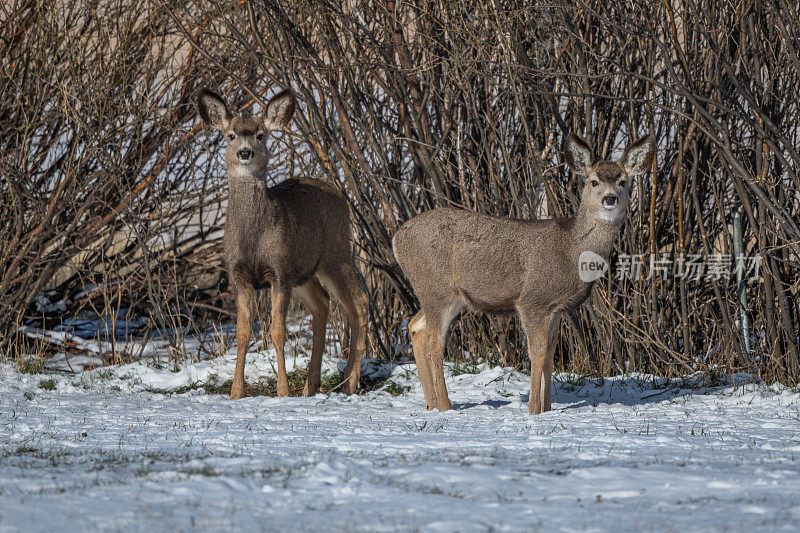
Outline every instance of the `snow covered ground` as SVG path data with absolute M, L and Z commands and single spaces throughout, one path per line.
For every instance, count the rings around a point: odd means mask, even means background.
M 800 525 L 800 394 L 776 387 L 669 382 L 639 375 L 593 382 L 563 375 L 554 383 L 553 411 L 533 418 L 526 413 L 528 376 L 508 369 L 479 367 L 472 372 L 447 377 L 454 411 L 426 413 L 413 362 L 392 367 L 369 360 L 364 370 L 374 378 L 390 376 L 380 390 L 350 397 L 335 393 L 311 398 L 254 397 L 235 402 L 190 386 L 231 377 L 234 357 L 230 352 L 222 357 L 180 366 L 139 364 L 97 369 L 76 374 L 21 375 L 11 364 L 0 365 L 0 532 L 37 530 L 206 531 L 537 531 L 633 530 L 694 531 L 797 530 Z M 249 353 L 248 381 L 273 374 L 272 352 Z M 345 362 L 326 357 L 325 368 L 329 373 Z M 298 356 L 292 363 L 305 366 L 307 358 Z

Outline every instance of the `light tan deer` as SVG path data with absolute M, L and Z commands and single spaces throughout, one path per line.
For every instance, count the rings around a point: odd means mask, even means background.
M 295 97 L 291 90 L 286 90 L 273 97 L 261 118 L 233 116 L 222 98 L 209 90 L 202 90 L 197 97 L 197 108 L 205 123 L 222 131 L 227 139 L 226 162 L 230 193 L 223 243 L 227 267 L 237 306 L 237 358 L 230 399 L 243 397 L 245 359 L 251 331 L 251 314 L 257 290 L 271 286 L 271 336 L 277 355 L 277 394 L 286 397 L 289 391 L 284 358 L 285 324 L 290 298 L 293 292 L 302 298 L 311 310 L 313 339 L 311 359 L 303 395 L 312 396 L 319 390 L 321 366 L 329 308 L 329 295 L 323 285 L 332 291 L 345 310 L 351 330 L 348 360 L 344 373 L 343 393 L 350 394 L 357 389 L 360 377 L 361 361 L 365 349 L 368 300 L 359 283 L 353 262 L 350 213 L 347 201 L 335 188 L 320 181 L 306 178 L 286 180 L 272 187 L 267 186 L 266 179 L 269 157 L 266 140 L 272 130 L 286 128 L 295 110 Z
M 418 297 L 422 309 L 409 322 L 414 354 L 428 409 L 451 409 L 443 373 L 444 344 L 450 323 L 462 309 L 490 313 L 518 313 L 526 335 L 531 366 L 530 414 L 538 414 L 551 409 L 551 378 L 556 337 L 561 314 L 576 309 L 588 296 L 593 285 L 592 272 L 582 276 L 580 268 L 605 267 L 620 228 L 627 214 L 631 176 L 646 172 L 651 166 L 655 151 L 655 139 L 648 136 L 629 146 L 619 162 L 605 161 L 595 162 L 588 145 L 578 137 L 570 136 L 565 140 L 565 154 L 572 171 L 586 176 L 580 205 L 574 217 L 567 219 L 519 220 L 496 217 L 450 208 L 439 208 L 424 213 L 406 222 L 393 237 L 394 254 Z

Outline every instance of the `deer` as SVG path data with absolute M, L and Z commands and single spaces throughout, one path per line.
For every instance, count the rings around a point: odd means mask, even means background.
M 312 349 L 303 395 L 314 396 L 321 386 L 321 364 L 332 292 L 344 309 L 349 327 L 349 348 L 342 389 L 346 395 L 354 393 L 359 386 L 361 365 L 366 343 L 368 300 L 357 275 L 351 243 L 351 221 L 348 201 L 336 188 L 320 180 L 306 177 L 290 178 L 268 187 L 266 179 L 270 159 L 267 140 L 270 135 L 287 127 L 295 111 L 296 99 L 291 89 L 284 90 L 270 99 L 261 117 L 248 117 L 232 114 L 221 96 L 205 88 L 196 97 L 197 110 L 205 124 L 223 132 L 228 142 L 225 154 L 229 196 L 223 239 L 224 256 L 230 284 L 235 299 L 237 356 L 229 399 L 243 398 L 245 359 L 250 339 L 253 308 L 257 291 L 269 287 L 271 299 L 270 335 L 277 355 L 277 395 L 283 397 L 289 394 L 284 352 L 287 313 L 292 295 L 300 297 L 311 311 Z
M 450 207 L 437 208 L 418 215 L 404 223 L 391 240 L 395 257 L 419 301 L 420 309 L 408 323 L 413 352 L 427 408 L 443 411 L 451 409 L 443 371 L 444 346 L 450 323 L 464 309 L 477 313 L 518 314 L 526 338 L 531 367 L 531 381 L 528 410 L 533 416 L 551 410 L 551 382 L 560 318 L 566 313 L 574 312 L 588 297 L 598 275 L 580 272 L 587 262 L 606 268 L 620 228 L 627 216 L 633 176 L 648 172 L 655 155 L 655 139 L 651 134 L 629 145 L 619 161 L 596 160 L 586 141 L 573 134 L 565 137 L 563 149 L 566 160 L 572 171 L 584 177 L 579 205 L 573 217 L 532 220 L 503 218 Z

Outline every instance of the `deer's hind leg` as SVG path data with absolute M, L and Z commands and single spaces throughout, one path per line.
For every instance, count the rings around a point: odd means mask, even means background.
M 440 302 L 433 303 L 429 298 L 428 303 L 423 303 L 423 311 L 425 320 L 424 327 L 419 328 L 422 342 L 424 346 L 424 351 L 421 357 L 427 358 L 424 364 L 427 364 L 431 387 L 435 396 L 435 403 L 429 407 L 444 411 L 452 409 L 445 382 L 443 363 L 444 356 L 445 342 L 451 322 L 464 306 L 463 300 L 459 296 L 454 296 L 443 310 Z
M 312 316 L 312 329 L 313 341 L 311 358 L 308 369 L 306 382 L 303 392 L 303 396 L 313 396 L 318 392 L 321 381 L 321 370 L 322 356 L 325 346 L 327 319 L 328 321 L 330 299 L 328 293 L 322 286 L 316 278 L 312 278 L 302 286 L 295 288 L 295 292 L 300 296 L 310 309 Z
M 277 396 L 284 397 L 289 395 L 288 379 L 286 373 L 284 351 L 286 335 L 286 317 L 292 290 L 273 283 L 271 290 L 271 298 L 272 302 L 270 332 L 273 343 L 277 356 Z
M 429 360 L 428 362 L 437 401 L 438 402 L 436 407 L 440 412 L 452 409 L 445 383 L 443 364 L 444 352 L 444 342 L 443 337 L 446 337 L 447 328 L 441 328 L 445 331 L 431 331 L 428 337 L 430 349 L 428 354 Z
M 551 410 L 551 399 L 552 375 L 554 368 L 554 354 L 558 338 L 560 323 L 560 316 L 557 315 L 550 318 L 547 328 L 547 334 L 546 357 L 543 369 L 543 385 L 544 389 L 542 410 L 546 412 Z
M 551 410 L 551 382 L 553 367 L 553 358 L 555 343 L 554 318 L 550 317 L 527 316 L 521 311 L 520 316 L 527 339 L 528 349 L 531 365 L 531 384 L 528 409 L 530 414 L 536 415 Z
M 344 384 L 342 390 L 345 394 L 349 395 L 355 392 L 359 385 L 362 360 L 366 346 L 367 321 L 369 306 L 368 298 L 361 286 L 350 258 L 329 269 L 319 272 L 319 276 L 332 292 L 344 308 L 350 330 L 349 339 L 349 349 L 347 363 L 344 372 Z
M 426 320 L 424 312 L 420 310 L 411 320 L 408 326 L 412 343 L 413 353 L 417 366 L 418 376 L 422 385 L 427 409 L 438 409 L 438 401 L 433 383 L 433 379 L 430 366 L 428 334 L 425 330 L 426 326 Z

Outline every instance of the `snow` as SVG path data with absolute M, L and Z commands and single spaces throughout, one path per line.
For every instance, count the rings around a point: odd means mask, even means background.
M 596 381 L 565 374 L 555 376 L 552 411 L 536 417 L 527 414 L 528 376 L 513 370 L 480 365 L 456 376 L 448 366 L 447 383 L 455 409 L 444 413 L 426 411 L 414 364 L 365 361 L 365 374 L 409 389 L 396 397 L 384 389 L 349 397 L 336 393 L 308 398 L 253 397 L 234 402 L 199 388 L 176 394 L 192 385 L 230 379 L 235 355 L 230 349 L 220 357 L 182 364 L 146 362 L 68 374 L 22 374 L 11 364 L 0 365 L 0 532 L 33 530 L 218 531 L 290 530 L 419 531 L 645 530 L 694 531 L 795 530 L 800 513 L 800 394 L 788 388 L 753 384 L 744 377 L 711 384 L 702 375 L 673 381 L 640 374 Z M 274 375 L 273 351 L 248 353 L 247 380 Z M 343 368 L 344 361 L 325 356 L 324 373 Z M 287 360 L 289 369 L 307 364 L 308 358 L 300 354 Z

